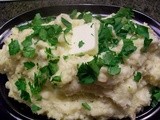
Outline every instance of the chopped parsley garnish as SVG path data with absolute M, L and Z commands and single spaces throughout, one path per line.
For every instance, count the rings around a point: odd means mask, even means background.
M 137 73 L 134 75 L 134 81 L 139 82 L 142 76 L 143 75 L 139 72 L 135 72 Z
M 93 60 L 87 63 L 83 63 L 79 66 L 77 75 L 79 79 L 79 83 L 82 84 L 87 84 L 85 85 L 89 84 L 92 84 L 96 81 L 99 74 L 100 66 L 97 64 L 96 59 L 93 59 Z
M 135 45 L 134 47 L 133 41 L 130 40 L 130 39 L 127 39 L 123 40 L 124 45 L 123 46 L 120 54 L 124 56 L 125 57 L 127 57 L 135 51 L 136 51 L 137 47 Z
M 42 23 L 42 18 L 40 14 L 41 13 L 37 13 L 32 21 L 32 25 L 35 27 L 40 26 Z
M 12 39 L 9 45 L 9 53 L 12 57 L 12 55 L 16 55 L 20 50 L 20 46 L 18 40 L 14 40 Z
M 104 64 L 108 66 L 113 66 L 117 65 L 120 61 L 116 53 L 112 51 L 108 50 L 109 51 L 106 51 L 103 57 Z
M 61 20 L 61 21 L 66 27 L 66 29 L 64 31 L 65 34 L 69 32 L 72 28 L 72 24 L 68 21 L 62 17 Z
M 29 86 L 32 94 L 36 99 L 37 97 L 37 100 L 40 100 L 41 98 L 40 94 L 39 94 L 41 91 L 43 87 L 47 80 L 50 80 L 51 76 L 55 74 L 58 70 L 58 64 L 57 66 L 58 59 L 54 60 L 50 60 L 48 64 L 49 65 L 46 65 L 40 68 L 39 69 L 38 73 L 35 73 L 34 78 L 34 79 L 33 83 L 29 82 Z
M 43 28 L 41 28 L 39 32 L 39 36 L 41 40 L 46 41 L 47 39 L 47 31 Z
M 23 47 L 28 47 L 32 45 L 32 36 L 30 35 L 31 36 L 27 36 L 23 42 L 21 43 Z
M 90 13 L 85 13 L 83 16 L 84 21 L 87 23 L 91 22 L 93 17 L 92 18 L 92 14 Z
M 110 66 L 108 68 L 108 73 L 111 75 L 117 75 L 121 72 L 121 68 L 117 65 L 116 66 L 112 66 L 114 67 Z
M 34 67 L 36 65 L 32 62 L 24 62 L 24 67 L 28 70 Z
M 61 76 L 54 76 L 51 81 L 54 82 L 61 82 Z
M 58 64 L 58 59 L 54 60 L 50 60 L 48 65 L 49 71 L 50 69 L 50 74 L 53 75 L 58 71 L 58 66 L 57 62 Z
M 53 58 L 53 54 L 52 53 L 51 48 L 46 48 L 45 52 L 47 55 L 48 60 L 49 59 Z
M 148 49 L 150 45 L 153 40 L 151 39 L 145 38 L 144 41 L 144 45 L 142 49 L 140 50 L 143 52 L 147 52 Z
M 80 42 L 79 40 L 78 47 L 80 48 L 85 44 L 82 40 Z
M 31 24 L 30 23 L 26 23 L 28 24 L 17 26 L 17 27 L 19 31 L 22 31 L 31 27 Z
M 87 103 L 86 102 L 82 103 L 82 105 L 85 109 L 90 111 L 91 110 L 91 106 Z
M 151 89 L 151 93 L 152 97 L 151 95 L 152 100 L 151 105 L 153 107 L 157 106 L 157 105 L 160 101 L 160 88 L 156 87 L 152 87 Z
M 30 95 L 27 91 L 21 90 L 21 92 L 20 96 L 23 100 L 31 102 Z
M 76 16 L 78 11 L 75 9 L 75 11 L 74 9 L 70 15 L 70 16 L 73 20 Z
M 92 13 L 88 12 L 85 12 L 81 13 L 78 17 L 78 19 L 85 19 L 83 20 L 87 23 L 92 22 L 92 17 L 93 19 Z
M 30 95 L 26 90 L 26 84 L 27 86 L 25 79 L 26 78 L 19 78 L 15 83 L 16 86 L 19 91 L 21 92 L 20 95 L 21 98 L 26 101 L 31 102 Z
M 149 39 L 149 35 L 148 28 L 142 25 L 138 25 L 137 23 L 136 27 L 137 25 L 136 32 L 137 34 L 145 38 Z
M 22 90 L 25 91 L 26 89 L 26 82 L 24 78 L 19 78 L 16 82 L 15 84 L 18 90 Z
M 68 59 L 69 56 L 63 56 L 64 61 L 65 60 Z
M 32 104 L 31 107 L 32 112 L 35 113 L 41 109 L 40 107 L 34 104 Z
M 22 53 L 23 51 L 23 56 L 27 58 L 33 58 L 35 55 L 35 48 L 31 47 L 27 47 L 23 48 L 23 49 Z

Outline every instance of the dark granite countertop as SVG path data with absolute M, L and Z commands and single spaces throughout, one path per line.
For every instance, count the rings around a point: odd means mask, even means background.
M 8 2 L 0 2 L 0 8 L 1 12 L 0 21 L 0 26 L 1 26 L 10 19 L 24 12 L 38 8 L 49 6 L 61 5 L 70 4 L 97 4 L 110 5 L 127 6 L 133 8 L 142 12 L 150 16 L 159 22 L 160 22 L 160 0 L 38 0 L 22 1 L 18 0 L 20 1 Z

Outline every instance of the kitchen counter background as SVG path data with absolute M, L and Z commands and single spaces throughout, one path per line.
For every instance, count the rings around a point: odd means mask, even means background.
M 95 4 L 110 5 L 127 6 L 133 8 L 142 12 L 148 15 L 153 18 L 159 22 L 160 22 L 160 0 L 34 0 L 30 1 L 24 0 L 25 1 L 19 0 L 18 1 L 6 2 L 0 2 L 0 9 L 1 13 L 0 18 L 0 26 L 1 26 L 10 19 L 24 12 L 38 8 L 50 6 L 60 5 L 71 4 Z

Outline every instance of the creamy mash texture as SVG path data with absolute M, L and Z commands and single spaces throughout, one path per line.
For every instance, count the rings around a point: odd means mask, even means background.
M 89 12 L 84 12 L 80 13 L 75 10 L 69 15 L 63 13 L 54 18 L 41 18 L 40 14 L 37 14 L 33 20 L 26 25 L 16 26 L 11 30 L 11 34 L 4 42 L 3 48 L 0 51 L 0 73 L 7 75 L 8 79 L 6 83 L 6 88 L 10 90 L 8 96 L 31 107 L 32 112 L 39 115 L 42 114 L 57 120 L 73 120 L 77 119 L 86 120 L 96 119 L 101 120 L 105 120 L 111 118 L 121 118 L 129 117 L 133 120 L 136 118 L 136 113 L 141 111 L 146 106 L 150 106 L 152 98 L 151 90 L 152 86 L 160 87 L 160 54 L 160 50 L 158 37 L 146 23 L 139 23 L 133 20 L 132 21 L 133 14 L 132 10 L 127 8 L 122 8 L 115 14 L 113 14 L 106 17 L 94 16 Z

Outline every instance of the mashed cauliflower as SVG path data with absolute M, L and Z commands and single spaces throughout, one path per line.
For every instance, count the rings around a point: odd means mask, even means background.
M 84 13 L 78 13 L 73 16 L 66 14 L 61 14 L 51 21 L 47 23 L 43 23 L 41 18 L 37 15 L 29 25 L 16 27 L 12 28 L 11 34 L 4 42 L 3 48 L 0 51 L 0 73 L 7 75 L 8 79 L 5 87 L 10 90 L 8 96 L 28 105 L 35 114 L 44 114 L 51 118 L 58 120 L 64 119 L 65 120 L 73 120 L 77 119 L 86 120 L 97 119 L 102 120 L 112 118 L 122 118 L 129 117 L 134 120 L 137 112 L 141 111 L 145 106 L 149 106 L 151 102 L 151 96 L 150 92 L 151 85 L 154 86 L 160 87 L 160 64 L 159 41 L 157 35 L 145 24 L 136 23 L 126 16 L 120 16 L 113 14 L 100 20 L 95 17 L 92 17 L 90 12 Z M 98 34 L 98 40 L 99 52 L 93 56 L 84 52 L 80 54 L 70 54 L 70 45 L 73 35 L 72 31 L 75 27 L 83 25 L 88 23 L 91 23 L 95 25 L 95 29 Z M 118 31 L 118 27 L 117 26 L 122 24 L 127 20 L 129 21 L 125 24 L 132 26 L 129 24 L 133 22 L 133 27 L 138 31 L 131 33 L 127 33 L 125 37 L 121 35 L 120 31 L 122 29 L 126 30 L 124 26 Z M 112 39 L 110 36 L 114 37 L 113 42 L 118 40 L 117 45 L 115 42 L 113 45 L 106 47 L 106 50 L 101 50 L 100 45 L 105 44 L 105 41 Z M 111 65 L 116 58 L 108 62 L 112 55 L 107 57 L 110 51 L 114 54 L 121 56 L 118 60 L 120 59 L 120 62 L 116 63 L 116 67 Z M 90 62 L 95 59 L 102 60 L 102 66 L 95 62 L 98 71 L 92 68 L 93 64 Z M 143 52 L 145 40 L 152 40 L 151 43 L 146 46 L 147 51 Z M 94 71 L 89 74 L 98 73 L 94 75 L 94 80 L 88 73 L 86 66 L 90 67 L 89 69 Z M 116 25 L 112 21 L 117 21 L 122 18 L 121 22 Z M 83 73 L 84 72 L 86 79 L 81 78 L 80 76 L 84 76 Z M 109 24 L 105 21 L 110 20 L 112 20 Z M 109 39 L 105 39 L 107 33 Z M 126 44 L 124 40 L 128 40 Z M 105 40 L 101 41 L 102 37 Z M 80 16 L 84 16 L 81 19 Z M 136 77 L 140 77 L 137 80 Z

